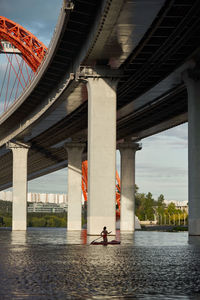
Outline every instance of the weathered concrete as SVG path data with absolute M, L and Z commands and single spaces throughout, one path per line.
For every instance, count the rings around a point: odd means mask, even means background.
M 68 154 L 68 206 L 67 229 L 70 230 L 81 230 L 82 226 L 82 192 L 81 188 L 82 176 L 82 153 L 84 149 L 85 145 L 85 144 L 81 143 L 77 143 L 71 142 L 73 143 L 67 143 L 65 144 L 65 148 Z
M 185 81 L 188 93 L 188 178 L 189 182 L 188 186 L 189 198 L 188 205 L 189 203 L 189 235 L 200 235 L 200 79 L 200 75 L 199 71 L 192 70 L 184 71 L 183 77 L 184 81 Z
M 115 203 L 115 188 L 116 156 L 116 81 L 107 81 L 103 79 L 95 79 L 89 78 L 87 86 L 88 90 L 88 205 L 87 226 L 88 234 L 92 235 L 99 234 L 102 230 L 106 225 L 108 230 L 115 234 L 116 228 Z
M 10 142 L 7 144 L 7 148 L 11 149 L 13 154 L 13 192 L 12 215 L 12 230 L 26 230 L 27 228 L 27 159 L 28 155 L 29 145 L 20 142 L 12 143 L 14 142 Z
M 121 179 L 121 190 L 120 211 L 120 230 L 122 231 L 133 232 L 135 229 L 135 155 L 136 151 L 142 149 L 141 144 L 137 143 L 126 142 L 118 145 L 118 149 L 120 150 L 121 158 L 121 173 L 120 171 Z

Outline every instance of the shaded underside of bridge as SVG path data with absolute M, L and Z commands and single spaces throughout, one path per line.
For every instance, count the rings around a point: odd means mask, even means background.
M 76 79 L 74 75 L 70 77 L 71 73 L 76 74 L 80 66 L 110 67 L 114 72 L 120 70 L 120 75 L 117 92 L 117 141 L 128 137 L 137 140 L 169 128 L 187 121 L 187 93 L 181 77 L 182 71 L 190 66 L 192 60 L 199 61 L 200 34 L 200 1 L 178 0 L 157 1 L 156 6 L 154 1 L 127 1 L 108 1 L 80 0 L 75 2 L 73 11 L 64 7 L 60 19 L 60 24 L 48 55 L 35 81 L 18 106 L 12 108 L 0 120 L 0 139 L 7 142 L 10 135 L 12 139 L 22 139 L 26 142 L 31 143 L 28 162 L 28 175 L 31 179 L 67 166 L 67 154 L 63 147 L 63 143 L 72 139 L 87 141 L 87 91 L 85 83 Z M 12 171 L 12 156 L 3 143 L 0 152 L 0 188 L 3 189 L 11 185 Z M 20 124 L 25 124 L 46 106 L 48 106 L 43 115 L 25 127 Z M 54 101 L 55 94 L 59 94 L 56 101 Z M 147 13 L 143 14 L 144 9 Z M 56 91 L 61 90 L 60 94 Z

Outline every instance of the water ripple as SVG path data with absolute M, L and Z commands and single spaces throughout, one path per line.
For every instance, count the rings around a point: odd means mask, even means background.
M 89 244 L 95 237 L 87 237 L 86 232 L 67 233 L 65 229 L 52 229 L 33 229 L 26 232 L 12 232 L 8 230 L 0 230 L 0 244 L 1 248 L 0 257 L 0 299 L 96 299 L 146 299 L 178 299 L 200 299 L 200 244 L 194 240 L 188 241 L 187 233 L 147 232 L 138 231 L 134 234 L 122 235 L 118 232 L 118 236 L 121 240 L 121 245 L 95 246 Z

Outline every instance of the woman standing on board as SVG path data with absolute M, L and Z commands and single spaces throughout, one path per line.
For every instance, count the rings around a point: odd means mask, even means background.
M 106 245 L 107 241 L 108 243 L 107 236 L 110 232 L 107 231 L 106 226 L 103 228 L 103 232 L 102 230 L 101 235 L 103 237 L 103 241 Z

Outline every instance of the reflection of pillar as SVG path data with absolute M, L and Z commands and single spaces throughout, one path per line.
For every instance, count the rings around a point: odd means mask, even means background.
M 54 194 L 53 198 L 54 196 L 54 203 L 56 203 L 56 194 Z
M 189 191 L 189 235 L 200 235 L 200 117 L 200 79 L 199 66 L 196 70 L 189 70 L 184 72 L 183 78 L 186 84 L 188 95 L 188 175 L 189 183 L 188 187 Z
M 46 198 L 45 202 L 48 203 L 48 194 L 46 192 Z
M 65 146 L 68 156 L 68 209 L 67 226 L 68 230 L 81 230 L 82 226 L 82 219 L 81 221 L 82 213 L 81 196 L 82 168 L 82 153 L 84 149 L 85 145 L 86 144 L 73 142 L 71 143 L 66 143 Z
M 59 194 L 57 194 L 57 204 L 59 204 Z
M 135 152 L 141 149 L 141 144 L 128 142 L 124 142 L 126 143 L 119 144 L 119 148 L 121 156 L 121 188 L 120 211 L 120 231 L 135 231 Z
M 20 142 L 13 143 L 9 142 L 7 146 L 8 148 L 12 150 L 13 156 L 13 197 L 12 226 L 12 230 L 26 230 L 27 226 L 27 161 L 29 146 Z
M 107 226 L 108 230 L 115 234 L 116 228 L 115 203 L 115 190 L 116 158 L 116 89 L 117 81 L 105 80 L 101 78 L 88 78 L 87 88 L 88 86 L 88 197 L 87 230 L 88 234 L 99 234 L 102 230 L 104 226 Z

